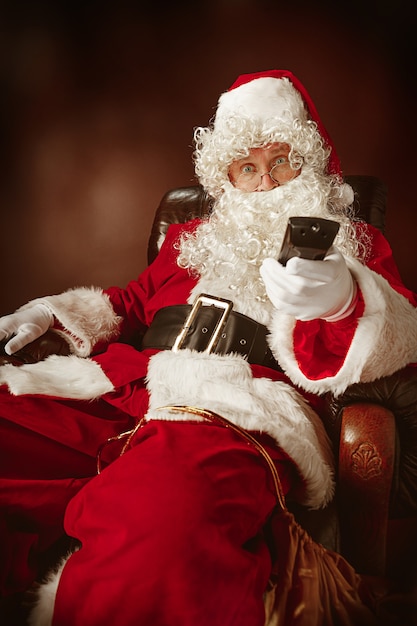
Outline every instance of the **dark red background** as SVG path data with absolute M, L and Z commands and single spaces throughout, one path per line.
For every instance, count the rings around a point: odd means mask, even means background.
M 290 69 L 305 83 L 339 151 L 344 172 L 378 175 L 388 186 L 389 204 L 386 233 L 392 245 L 404 282 L 417 291 L 416 246 L 416 78 L 414 68 L 414 20 L 407 2 L 364 1 L 338 2 L 276 2 L 247 0 L 157 3 L 144 9 L 141 2 L 37 2 L 12 0 L 0 3 L 0 132 L 1 280 L 0 313 L 8 312 L 33 297 L 80 285 L 124 285 L 145 267 L 147 239 L 154 210 L 166 189 L 193 183 L 192 134 L 194 126 L 206 124 L 213 113 L 219 95 L 242 73 L 275 68 Z

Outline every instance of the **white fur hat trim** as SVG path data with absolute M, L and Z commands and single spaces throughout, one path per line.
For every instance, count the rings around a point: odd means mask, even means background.
M 294 119 L 307 120 L 307 113 L 301 95 L 287 78 L 280 79 L 269 77 L 261 77 L 224 93 L 220 96 L 214 124 L 215 131 L 222 130 L 224 133 L 227 129 L 227 120 L 234 115 L 244 116 L 260 122 L 265 122 L 269 120 L 275 124 L 280 121 L 288 123 Z

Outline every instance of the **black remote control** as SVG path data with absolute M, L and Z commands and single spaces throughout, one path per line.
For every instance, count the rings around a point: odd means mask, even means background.
M 336 221 L 321 218 L 309 217 L 291 217 L 289 219 L 278 260 L 281 264 L 285 266 L 288 260 L 295 256 L 312 260 L 322 260 L 325 256 L 330 248 L 339 229 L 339 225 Z

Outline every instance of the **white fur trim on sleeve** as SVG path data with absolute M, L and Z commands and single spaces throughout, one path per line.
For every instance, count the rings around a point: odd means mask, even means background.
M 108 296 L 99 288 L 78 287 L 59 294 L 36 299 L 29 302 L 18 310 L 24 310 L 38 303 L 46 305 L 63 327 L 65 336 L 70 342 L 74 353 L 80 356 L 88 356 L 91 352 L 94 345 L 102 341 L 109 341 L 117 336 L 121 319 L 115 314 Z
M 343 393 L 349 385 L 359 382 L 371 382 L 381 377 L 389 375 L 411 363 L 417 361 L 417 311 L 406 298 L 394 290 L 384 278 L 355 260 L 347 259 L 350 271 L 356 280 L 364 298 L 365 308 L 363 315 L 358 322 L 358 326 L 342 367 L 334 376 L 316 380 L 309 379 L 300 370 L 294 353 L 293 338 L 295 320 L 290 316 L 274 311 L 270 328 L 270 347 L 286 373 L 295 384 L 312 393 L 321 394 L 329 391 L 336 395 Z
M 32 364 L 25 364 L 18 367 L 10 364 L 0 367 L 0 384 L 6 384 L 13 395 L 38 394 L 71 399 L 92 400 L 97 398 L 104 394 L 114 391 L 113 385 L 96 362 L 89 359 L 81 358 L 74 355 L 66 356 L 53 355 L 42 361 Z
M 166 405 L 190 405 L 217 412 L 247 430 L 268 433 L 294 461 L 305 481 L 306 487 L 303 503 L 315 509 L 327 503 L 333 497 L 333 457 L 330 443 L 320 419 L 297 391 L 284 382 L 261 378 L 253 378 L 250 366 L 241 355 L 220 355 L 201 353 L 189 350 L 181 350 L 176 353 L 169 351 L 161 352 L 151 357 L 148 369 L 147 387 L 150 393 L 150 401 L 147 418 L 171 420 L 180 419 L 190 419 L 189 415 L 157 410 Z

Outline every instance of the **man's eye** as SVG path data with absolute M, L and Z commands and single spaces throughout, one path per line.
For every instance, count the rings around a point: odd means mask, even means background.
M 288 159 L 285 157 L 278 157 L 274 162 L 273 167 L 284 164 L 288 162 Z
M 244 174 L 250 174 L 255 172 L 256 170 L 256 169 L 253 165 L 249 164 L 245 164 L 241 169 L 241 173 Z

